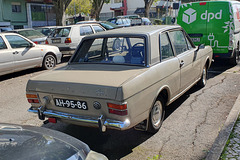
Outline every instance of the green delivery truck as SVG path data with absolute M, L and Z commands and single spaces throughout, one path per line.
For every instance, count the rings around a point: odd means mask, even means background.
M 239 60 L 240 33 L 240 2 L 234 1 L 198 1 L 200 2 L 185 3 L 180 6 L 177 19 L 177 24 L 183 27 L 192 39 L 195 45 L 203 44 L 212 46 L 214 58 L 228 58 L 232 64 L 236 65 Z

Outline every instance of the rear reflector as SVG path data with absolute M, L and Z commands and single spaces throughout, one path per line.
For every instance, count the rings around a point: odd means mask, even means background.
M 122 110 L 124 111 L 119 110 L 109 109 L 109 113 L 123 116 L 128 114 L 127 110 Z
M 31 103 L 39 103 L 39 100 L 37 99 L 28 99 L 28 102 Z
M 52 123 L 57 123 L 57 119 L 55 118 L 48 118 L 48 121 Z
M 127 104 L 118 105 L 118 104 L 107 103 L 108 107 L 111 108 L 121 110 L 126 110 L 127 108 Z
M 206 2 L 202 2 L 200 3 L 198 4 L 200 5 L 206 5 Z

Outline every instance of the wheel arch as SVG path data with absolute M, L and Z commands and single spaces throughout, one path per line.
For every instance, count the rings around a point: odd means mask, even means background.
M 50 51 L 46 53 L 43 58 L 42 61 L 41 67 L 43 67 L 44 60 L 47 55 L 51 55 L 54 56 L 55 60 L 56 58 L 56 65 L 57 63 L 57 58 L 55 54 L 52 52 Z

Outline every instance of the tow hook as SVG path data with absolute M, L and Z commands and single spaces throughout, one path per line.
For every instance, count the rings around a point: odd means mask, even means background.
M 98 125 L 101 133 L 102 132 L 106 132 L 106 126 L 104 125 L 105 119 L 103 115 L 101 115 L 98 119 Z
M 45 107 L 41 106 L 38 108 L 38 117 L 40 120 L 44 120 L 45 119 L 45 115 L 43 113 L 45 109 Z

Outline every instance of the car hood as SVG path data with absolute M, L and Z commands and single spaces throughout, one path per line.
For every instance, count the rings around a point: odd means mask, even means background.
M 110 65 L 85 64 L 81 65 L 70 65 L 57 69 L 51 71 L 33 78 L 28 81 L 27 91 L 33 91 L 49 93 L 54 94 L 60 94 L 77 96 L 92 97 L 111 99 L 116 99 L 117 90 L 121 88 L 127 82 L 132 79 L 146 70 L 146 68 L 137 66 Z

